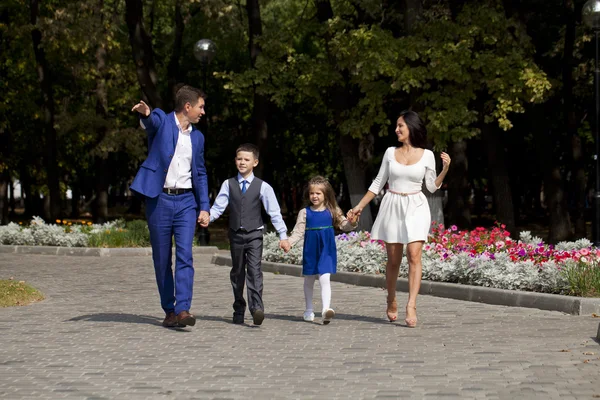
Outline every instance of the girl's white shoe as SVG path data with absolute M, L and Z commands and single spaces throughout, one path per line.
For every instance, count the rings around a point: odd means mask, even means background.
M 322 314 L 323 324 L 325 325 L 329 324 L 334 317 L 335 316 L 335 312 L 333 309 L 329 308 L 328 308 L 324 310 L 323 310 Z
M 314 314 L 312 311 L 305 311 L 303 317 L 304 321 L 311 322 L 315 321 L 314 320 L 315 315 Z

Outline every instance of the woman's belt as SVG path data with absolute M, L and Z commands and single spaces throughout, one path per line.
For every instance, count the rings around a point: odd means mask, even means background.
M 414 195 L 422 193 L 421 191 L 411 192 L 398 192 L 391 190 L 388 189 L 389 192 L 403 196 L 407 196 Z
M 320 227 L 306 227 L 305 230 L 322 230 L 324 229 L 333 228 L 333 226 L 322 226 Z

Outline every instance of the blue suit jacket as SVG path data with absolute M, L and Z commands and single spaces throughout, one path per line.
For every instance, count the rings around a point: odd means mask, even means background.
M 174 111 L 167 115 L 162 109 L 155 108 L 148 117 L 142 119 L 146 131 L 148 135 L 148 157 L 142 164 L 130 188 L 133 191 L 149 198 L 155 198 L 162 192 L 168 169 L 173 156 L 179 135 L 179 131 L 175 121 Z M 210 207 L 208 193 L 208 187 L 204 156 L 204 135 L 193 126 L 190 135 L 192 146 L 192 162 L 191 169 L 193 190 L 198 208 L 197 214 L 201 211 L 209 211 Z

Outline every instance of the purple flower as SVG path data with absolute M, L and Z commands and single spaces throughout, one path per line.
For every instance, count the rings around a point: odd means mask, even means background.
M 526 249 L 521 248 L 518 252 L 517 254 L 522 257 L 523 257 L 528 253 L 524 250 Z

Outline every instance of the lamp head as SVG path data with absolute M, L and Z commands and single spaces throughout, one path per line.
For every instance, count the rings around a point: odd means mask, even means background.
M 595 31 L 600 31 L 600 0 L 588 0 L 584 5 L 582 11 L 582 18 L 584 22 L 587 26 L 591 28 Z
M 216 54 L 216 45 L 211 40 L 207 39 L 201 39 L 195 43 L 193 51 L 196 58 L 204 64 L 210 63 Z

